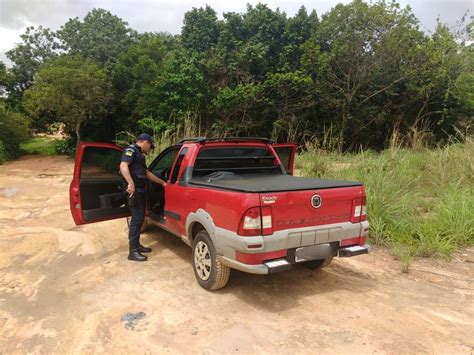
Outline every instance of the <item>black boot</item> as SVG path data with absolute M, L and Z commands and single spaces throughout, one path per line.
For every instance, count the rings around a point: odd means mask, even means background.
M 136 245 L 130 245 L 128 260 L 137 261 L 141 262 L 147 260 L 147 257 L 143 255 L 139 252 L 139 247 Z
M 139 243 L 138 248 L 139 253 L 148 253 L 152 252 L 152 248 L 146 247 L 144 246 Z

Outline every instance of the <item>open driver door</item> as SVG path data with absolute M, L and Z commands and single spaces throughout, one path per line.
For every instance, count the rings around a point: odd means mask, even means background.
M 70 208 L 72 216 L 76 225 L 85 224 L 130 216 L 129 208 L 127 202 L 127 194 L 124 190 L 123 179 L 119 171 L 120 162 L 123 149 L 115 144 L 91 142 L 85 142 L 80 144 L 76 153 L 73 179 L 70 185 Z

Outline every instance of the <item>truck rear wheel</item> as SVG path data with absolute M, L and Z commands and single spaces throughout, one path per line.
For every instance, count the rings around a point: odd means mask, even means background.
M 207 232 L 204 229 L 197 234 L 193 241 L 192 262 L 195 276 L 200 286 L 208 290 L 216 290 L 224 287 L 228 282 L 230 275 L 230 268 L 222 264 L 217 257 L 215 249 L 211 240 Z
M 304 266 L 310 269 L 318 269 L 326 267 L 332 262 L 333 258 L 334 257 L 327 257 L 329 258 L 315 260 L 309 261 L 303 263 Z

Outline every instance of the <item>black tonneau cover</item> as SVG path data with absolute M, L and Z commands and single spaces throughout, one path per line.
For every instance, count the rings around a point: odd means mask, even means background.
M 195 177 L 189 180 L 188 184 L 242 192 L 258 193 L 291 191 L 336 188 L 343 187 L 362 186 L 363 184 L 359 182 L 317 179 L 297 177 L 289 175 L 280 175 L 278 174 L 272 175 L 252 174 L 244 175 L 235 175 L 231 177 L 229 176 L 215 179 L 209 176 Z

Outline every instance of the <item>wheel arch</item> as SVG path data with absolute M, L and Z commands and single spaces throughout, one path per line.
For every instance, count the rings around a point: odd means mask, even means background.
M 207 231 L 206 229 L 200 222 L 196 221 L 190 225 L 190 230 L 188 233 L 191 244 L 192 243 L 198 233 L 203 230 Z
M 206 211 L 202 209 L 198 209 L 197 211 L 189 214 L 186 221 L 186 231 L 188 239 L 191 245 L 195 237 L 201 230 L 205 230 L 208 234 L 215 247 L 218 254 L 222 254 L 216 236 L 216 227 L 210 214 Z

